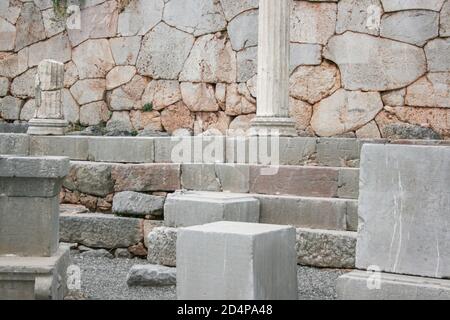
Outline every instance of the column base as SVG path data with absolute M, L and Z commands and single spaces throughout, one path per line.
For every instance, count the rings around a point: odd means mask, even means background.
M 28 122 L 29 126 L 27 133 L 31 135 L 64 135 L 68 126 L 68 122 L 63 119 L 32 119 Z
M 60 245 L 58 250 L 52 257 L 29 257 L 7 256 L 0 256 L 0 300 L 63 300 L 68 291 L 67 286 L 67 269 L 70 264 L 70 250 L 68 246 Z
M 255 117 L 251 122 L 251 127 L 248 135 L 253 136 L 276 136 L 293 137 L 298 136 L 297 132 L 295 128 L 295 121 L 288 117 Z
M 375 273 L 364 271 L 353 271 L 338 278 L 336 287 L 339 300 L 450 300 L 450 280 L 412 276 L 387 273 Z

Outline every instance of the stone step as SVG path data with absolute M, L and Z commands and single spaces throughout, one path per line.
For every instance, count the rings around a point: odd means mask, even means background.
M 216 192 L 184 191 L 169 195 L 165 203 L 164 214 L 166 226 L 174 227 L 195 225 L 224 220 L 233 221 L 258 222 L 268 224 L 291 225 L 301 227 L 345 231 L 357 231 L 357 201 L 340 199 L 290 196 L 264 195 L 257 194 Z
M 357 234 L 356 232 L 335 231 L 317 229 L 297 228 L 296 244 L 297 264 L 316 267 L 354 269 L 355 265 L 355 253 Z M 150 231 L 147 236 L 148 246 L 148 259 L 150 263 L 163 265 L 172 267 L 176 267 L 176 252 L 177 228 L 165 227 L 156 227 Z
M 110 194 L 125 191 L 148 192 L 171 192 L 182 189 L 200 191 L 219 191 L 276 195 L 289 195 L 311 197 L 321 197 L 355 199 L 358 197 L 359 176 L 359 169 L 349 168 L 294 166 L 270 166 L 239 164 L 128 164 L 76 161 L 72 161 L 70 173 L 65 179 L 64 187 L 69 190 L 100 197 L 105 197 Z

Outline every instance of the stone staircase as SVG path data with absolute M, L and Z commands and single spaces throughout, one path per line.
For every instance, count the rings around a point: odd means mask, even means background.
M 26 153 L 32 155 L 63 155 L 71 158 L 71 170 L 64 183 L 65 193 L 62 197 L 63 202 L 89 204 L 96 203 L 90 209 L 101 209 L 107 213 L 111 210 L 114 195 L 124 191 L 166 197 L 181 215 L 187 208 L 182 198 L 174 199 L 172 194 L 176 192 L 189 196 L 195 195 L 197 201 L 189 206 L 192 214 L 191 224 L 202 223 L 201 219 L 195 222 L 195 212 L 208 214 L 208 208 L 218 216 L 226 217 L 226 213 L 212 210 L 211 199 L 229 198 L 256 199 L 259 203 L 259 223 L 294 225 L 297 229 L 297 243 L 298 263 L 321 267 L 350 268 L 354 267 L 357 221 L 357 205 L 359 178 L 359 151 L 363 143 L 396 143 L 384 140 L 366 141 L 353 139 L 281 138 L 279 142 L 279 166 L 267 166 L 260 163 L 260 159 L 251 160 L 248 151 L 252 138 L 237 138 L 213 137 L 220 147 L 213 156 L 213 162 L 205 163 L 195 150 L 202 152 L 211 145 L 211 137 L 187 137 L 176 140 L 169 138 L 87 137 L 32 137 L 18 134 L 0 135 L 0 153 Z M 61 240 L 101 248 L 113 249 L 135 246 L 137 242 L 146 243 L 150 262 L 175 265 L 176 222 L 162 221 L 162 216 L 131 217 L 119 214 L 63 213 L 61 217 Z M 192 152 L 191 157 L 178 163 L 172 161 L 174 148 L 187 141 Z M 238 154 L 237 142 L 243 142 L 244 156 Z M 444 143 L 429 140 L 429 144 Z M 150 231 L 151 237 L 144 240 Z

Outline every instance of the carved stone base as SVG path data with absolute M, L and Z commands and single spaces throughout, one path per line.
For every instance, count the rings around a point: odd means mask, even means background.
M 295 126 L 295 122 L 293 119 L 286 117 L 255 117 L 251 122 L 251 128 L 249 131 L 249 135 L 254 136 L 272 136 L 274 135 L 279 136 L 290 137 L 294 137 L 298 135 Z
M 31 135 L 64 135 L 68 126 L 68 121 L 61 119 L 32 119 L 28 122 L 29 126 L 27 133 Z
M 56 254 L 50 257 L 28 257 L 6 256 L 0 256 L 0 300 L 62 300 L 67 293 L 67 269 L 70 264 L 70 251 L 69 247 L 61 245 Z

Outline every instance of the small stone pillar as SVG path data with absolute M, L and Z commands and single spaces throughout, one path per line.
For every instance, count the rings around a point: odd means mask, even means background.
M 70 262 L 69 247 L 59 246 L 59 194 L 63 179 L 69 172 L 69 159 L 64 157 L 34 157 L 0 156 L 0 299 L 62 299 L 66 293 L 66 270 Z
M 53 60 L 44 60 L 37 66 L 37 71 L 35 84 L 36 98 L 36 112 L 34 118 L 29 121 L 28 134 L 35 135 L 64 135 L 68 124 L 64 117 L 62 105 L 62 90 L 64 86 L 64 64 Z
M 296 253 L 295 249 L 296 233 L 295 228 L 288 226 L 283 226 L 253 223 L 231 222 L 216 222 L 208 224 L 179 229 L 177 239 L 177 298 L 181 300 L 293 300 L 298 298 Z
M 278 134 L 281 136 L 297 136 L 295 125 L 295 121 L 289 117 L 289 78 L 290 56 L 290 28 L 291 0 L 260 0 L 259 9 L 258 63 L 257 108 L 256 116 L 252 121 L 251 135 L 265 135 Z
M 341 276 L 337 282 L 337 292 L 340 299 L 396 300 L 401 299 L 450 299 L 450 202 L 450 147 L 437 146 L 386 145 L 366 144 L 362 147 L 360 171 L 360 192 L 358 210 L 359 218 L 358 235 L 356 251 L 356 271 Z

